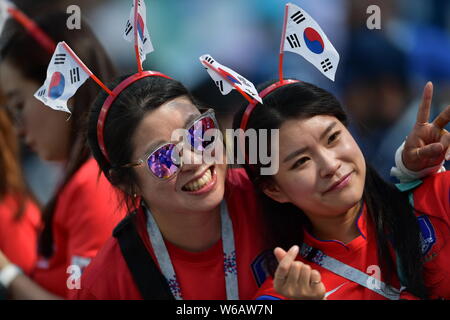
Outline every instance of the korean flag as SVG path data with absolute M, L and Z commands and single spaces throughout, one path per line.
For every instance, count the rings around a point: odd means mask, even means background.
M 65 42 L 59 42 L 52 57 L 52 58 L 47 70 L 47 76 L 45 82 L 37 91 L 34 96 L 52 109 L 71 113 L 67 106 L 67 101 L 75 94 L 78 89 L 90 76 L 89 71 Z
M 336 72 L 340 57 L 338 53 L 329 40 L 316 21 L 311 18 L 303 9 L 289 2 L 287 14 L 284 37 L 284 51 L 288 51 L 299 54 L 312 64 L 331 80 L 334 81 Z
M 146 60 L 146 55 L 154 51 L 154 50 L 147 27 L 146 10 L 145 0 L 133 0 L 130 16 L 126 24 L 125 30 L 123 35 L 124 39 L 132 43 L 136 42 L 135 41 L 135 34 L 137 42 L 141 64 Z M 134 8 L 137 2 L 137 10 Z M 136 33 L 134 27 L 136 24 Z
M 261 103 L 263 103 L 254 85 L 244 77 L 232 70 L 227 67 L 222 65 L 216 61 L 209 55 L 202 55 L 199 59 L 202 64 L 206 69 L 208 73 L 211 77 L 223 95 L 227 94 L 237 87 L 247 94 Z

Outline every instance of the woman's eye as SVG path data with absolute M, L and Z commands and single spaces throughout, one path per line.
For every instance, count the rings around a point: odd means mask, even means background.
M 339 131 L 338 131 L 334 133 L 328 138 L 328 142 L 329 144 L 333 142 L 339 137 L 341 132 Z
M 299 167 L 306 163 L 309 159 L 308 157 L 303 157 L 301 158 L 295 162 L 291 169 L 294 169 Z

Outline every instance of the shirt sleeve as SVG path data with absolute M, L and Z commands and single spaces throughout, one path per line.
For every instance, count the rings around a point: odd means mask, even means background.
M 71 264 L 79 266 L 83 270 L 111 235 L 114 227 L 119 222 L 122 217 L 117 209 L 119 204 L 115 199 L 116 195 L 113 191 L 111 187 L 104 178 L 94 179 L 73 189 L 67 196 L 66 207 L 69 212 L 67 212 L 67 224 L 65 228 L 67 231 L 68 242 L 67 247 L 67 259 Z
M 11 207 L 0 206 L 0 249 L 11 262 L 19 266 L 28 275 L 33 269 L 37 259 L 37 240 L 40 222 L 40 212 L 36 205 L 29 201 L 25 205 L 23 216 L 17 220 L 14 216 L 16 210 L 11 210 Z
M 255 300 L 286 300 L 286 298 L 281 295 L 277 293 L 273 287 L 273 278 L 269 276 L 256 293 Z

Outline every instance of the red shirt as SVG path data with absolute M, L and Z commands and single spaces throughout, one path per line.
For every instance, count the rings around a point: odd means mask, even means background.
M 259 216 L 260 212 L 252 186 L 243 169 L 229 169 L 227 174 L 226 191 L 225 197 L 233 227 L 236 251 L 236 259 L 240 299 L 251 299 L 259 288 L 254 274 L 258 274 L 257 259 L 264 247 L 262 239 L 259 233 L 261 220 Z M 165 241 L 180 286 L 183 299 L 226 299 L 222 243 L 220 239 L 214 246 L 207 250 L 199 253 L 187 252 Z M 72 298 L 81 299 L 142 299 L 140 294 L 120 250 L 119 244 L 115 238 L 111 238 L 83 274 L 81 281 L 81 290 L 76 290 Z M 146 247 L 156 262 L 146 228 L 146 218 L 141 209 L 138 218 L 138 232 L 143 240 Z
M 81 270 L 88 265 L 90 261 L 109 237 L 115 225 L 124 217 L 124 213 L 119 209 L 119 203 L 116 192 L 103 174 L 99 176 L 99 168 L 95 160 L 91 158 L 77 171 L 61 192 L 58 198 L 53 219 L 54 254 L 50 259 L 40 258 L 31 276 L 36 282 L 49 291 L 59 296 L 66 297 L 69 291 L 67 282 L 72 273 L 67 270 L 70 265 L 76 265 Z
M 425 285 L 431 289 L 432 298 L 441 297 L 450 298 L 450 270 L 448 266 L 450 262 L 450 219 L 449 198 L 450 172 L 440 173 L 425 179 L 421 185 L 413 192 L 414 204 L 415 209 L 425 214 L 416 213 L 422 232 L 422 237 L 425 241 L 421 247 L 427 261 L 424 266 L 424 273 Z M 374 229 L 367 222 L 367 214 L 365 205 L 356 222 L 361 234 L 356 238 L 346 245 L 338 241 L 323 241 L 315 238 L 304 229 L 304 239 L 305 243 L 346 264 L 375 277 L 381 273 L 374 273 L 374 266 L 379 266 Z M 299 257 L 298 259 L 319 271 L 327 292 L 327 300 L 378 300 L 386 298 L 373 291 L 333 273 L 316 264 Z M 274 290 L 272 277 L 263 284 L 263 285 L 256 295 L 257 299 L 286 299 Z M 397 275 L 393 275 L 390 285 L 397 289 L 401 288 Z M 415 299 L 405 291 L 401 296 L 402 299 Z M 383 281 L 382 277 L 377 278 Z
M 25 273 L 29 274 L 35 265 L 37 257 L 37 239 L 39 231 L 41 218 L 39 210 L 35 203 L 28 199 L 26 199 L 22 216 L 18 219 L 15 217 L 18 207 L 17 199 L 12 195 L 7 195 L 0 203 L 0 249 L 11 262 L 19 266 Z

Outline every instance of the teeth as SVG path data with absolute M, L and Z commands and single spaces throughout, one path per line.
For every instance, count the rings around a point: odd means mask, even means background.
M 205 186 L 205 185 L 211 181 L 212 177 L 210 169 L 207 169 L 203 176 L 196 180 L 191 182 L 184 186 L 184 190 L 185 189 L 188 191 L 196 191 L 200 189 Z

